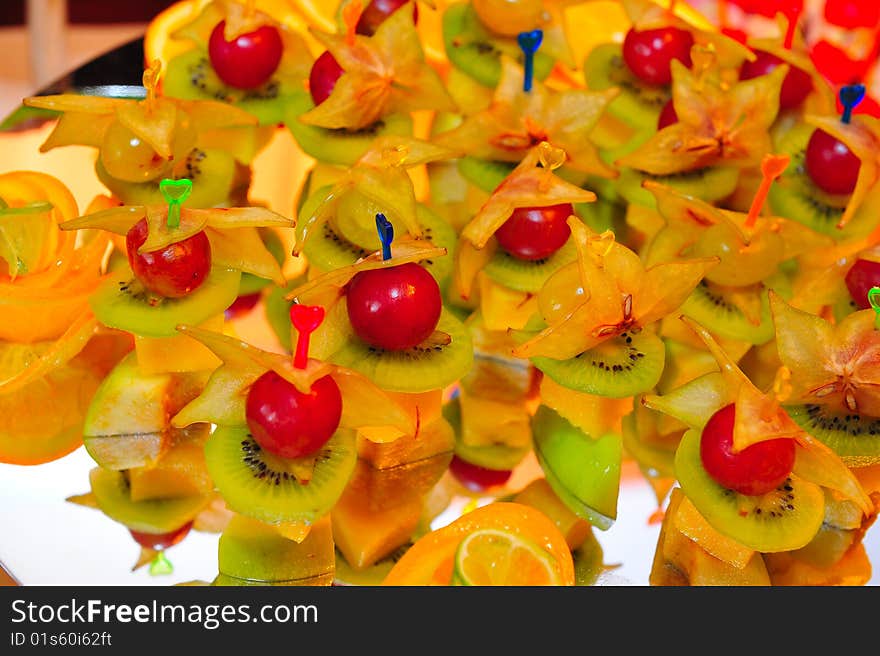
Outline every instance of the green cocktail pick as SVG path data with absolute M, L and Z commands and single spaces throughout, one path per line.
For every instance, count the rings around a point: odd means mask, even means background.
M 167 575 L 173 573 L 173 566 L 166 556 L 164 551 L 159 551 L 151 562 L 149 568 L 149 573 L 152 576 Z
M 875 313 L 875 328 L 880 330 L 880 287 L 874 286 L 868 292 L 867 297 L 869 302 Z
M 168 204 L 167 228 L 177 228 L 180 224 L 180 214 L 181 204 L 190 196 L 192 189 L 192 181 L 188 179 L 181 179 L 177 180 L 167 179 L 163 179 L 159 185 L 160 191 Z

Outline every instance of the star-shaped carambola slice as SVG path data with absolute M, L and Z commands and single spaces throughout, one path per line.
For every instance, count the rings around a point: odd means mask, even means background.
M 422 228 L 417 218 L 417 203 L 412 180 L 408 174 L 408 170 L 426 163 L 450 158 L 456 155 L 455 151 L 421 140 L 399 136 L 384 136 L 376 139 L 371 146 L 352 167 L 345 171 L 310 215 L 297 222 L 294 255 L 299 255 L 307 242 L 327 220 L 335 215 L 340 202 L 349 194 L 359 194 L 377 206 L 393 224 L 405 227 L 410 237 L 419 238 L 422 234 Z M 372 223 L 373 217 L 368 215 L 366 223 Z
M 305 123 L 331 129 L 342 128 L 357 130 L 373 124 L 387 114 L 420 110 L 455 111 L 455 106 L 436 71 L 426 62 L 417 31 L 408 12 L 394 12 L 379 27 L 373 36 L 329 34 L 312 29 L 312 34 L 334 57 L 344 72 L 338 80 L 330 96 L 316 107 L 298 118 Z
M 813 422 L 817 427 L 829 429 L 829 435 L 842 431 L 841 438 L 846 438 L 848 433 L 860 439 L 868 452 L 876 439 L 869 433 L 875 429 L 866 426 L 862 432 L 862 424 L 872 423 L 869 418 L 880 418 L 880 333 L 875 326 L 875 312 L 869 309 L 851 313 L 835 325 L 820 317 L 792 307 L 776 294 L 771 294 L 771 304 L 776 330 L 777 346 L 781 362 L 792 371 L 790 403 L 822 407 L 816 410 Z M 847 416 L 848 421 L 833 419 L 838 415 Z M 880 460 L 880 449 L 875 444 L 876 457 Z M 859 440 L 854 438 L 854 449 Z
M 861 161 L 855 188 L 836 227 L 841 228 L 846 226 L 869 195 L 877 192 L 877 183 L 880 178 L 880 119 L 866 114 L 859 114 L 851 117 L 850 122 L 846 123 L 838 116 L 827 115 L 823 116 L 807 115 L 804 120 L 815 127 L 824 131 L 847 146 L 852 153 Z
M 709 269 L 717 263 L 717 258 L 703 258 L 660 263 L 646 269 L 637 254 L 615 241 L 611 231 L 598 235 L 576 219 L 569 218 L 569 224 L 578 253 L 577 261 L 564 267 L 551 277 L 539 293 L 538 302 L 547 327 L 517 347 L 513 353 L 520 357 L 542 357 L 563 360 L 574 358 L 606 341 L 617 338 L 624 334 L 635 335 L 655 322 L 678 309 Z
M 417 434 L 418 420 L 411 410 L 402 406 L 368 379 L 355 371 L 310 358 L 305 369 L 297 369 L 289 356 L 265 351 L 229 336 L 189 326 L 180 326 L 178 330 L 205 345 L 221 359 L 223 364 L 213 372 L 203 392 L 172 418 L 172 425 L 179 428 L 201 422 L 210 422 L 222 426 L 238 427 L 247 425 L 246 412 L 246 400 L 249 389 L 260 376 L 271 369 L 302 392 L 307 394 L 315 381 L 329 374 L 339 387 L 343 401 L 340 426 L 351 429 L 389 427 L 397 429 L 404 435 Z M 369 435 L 384 436 L 393 439 L 394 432 L 369 431 Z
M 436 136 L 434 142 L 478 158 L 514 162 L 521 162 L 534 147 L 543 142 L 548 142 L 566 153 L 565 165 L 577 170 L 607 178 L 616 177 L 617 172 L 602 161 L 596 148 L 590 140 L 589 133 L 599 120 L 605 108 L 619 93 L 617 88 L 599 92 L 580 89 L 553 91 L 535 79 L 529 91 L 523 91 L 523 68 L 507 57 L 502 57 L 502 74 L 490 105 L 486 110 L 465 118 L 462 124 L 454 129 Z
M 724 80 L 717 63 L 695 62 L 693 72 L 676 60 L 671 64 L 673 104 L 679 121 L 660 130 L 634 151 L 620 158 L 616 163 L 655 175 L 666 175 L 720 165 L 748 168 L 758 165 L 762 157 L 773 148 L 768 130 L 778 115 L 780 88 L 788 67 L 780 65 L 769 74 L 745 81 L 731 82 Z M 704 53 L 708 60 L 713 55 Z
M 260 238 L 257 227 L 293 228 L 293 220 L 262 207 L 196 209 L 181 207 L 179 225 L 171 227 L 168 220 L 169 205 L 154 205 L 146 206 L 130 205 L 110 208 L 74 219 L 61 224 L 62 230 L 99 229 L 123 236 L 141 219 L 146 219 L 148 230 L 147 239 L 138 251 L 144 253 L 159 250 L 204 231 L 210 243 L 212 263 L 217 266 L 235 269 L 271 280 L 283 286 L 285 281 L 279 264 Z
M 111 176 L 130 182 L 142 182 L 185 171 L 187 156 L 198 143 L 201 135 L 215 130 L 256 125 L 258 120 L 248 113 L 222 102 L 202 100 L 182 100 L 157 95 L 159 64 L 155 62 L 145 72 L 143 77 L 148 96 L 142 100 L 68 94 L 28 97 L 23 102 L 27 106 L 57 111 L 63 113 L 53 131 L 41 146 L 41 152 L 68 145 L 81 145 L 98 147 L 101 157 L 101 162 Z M 131 160 L 144 154 L 121 146 L 131 137 L 152 148 L 153 153 L 147 165 Z
M 464 297 L 469 297 L 476 274 L 489 262 L 494 254 L 496 245 L 492 237 L 518 207 L 546 207 L 560 204 L 592 202 L 596 200 L 596 195 L 564 180 L 554 173 L 566 160 L 566 152 L 544 141 L 529 150 L 517 167 L 502 181 L 473 218 L 461 231 L 461 238 L 456 257 L 456 284 Z
M 753 213 L 735 212 L 716 208 L 708 203 L 651 180 L 647 180 L 642 184 L 656 198 L 658 211 L 667 224 L 653 239 L 646 255 L 647 264 L 679 257 L 719 256 L 719 265 L 707 272 L 706 279 L 719 285 L 741 286 L 759 283 L 776 272 L 780 263 L 803 254 L 832 247 L 834 243 L 831 238 L 817 233 L 802 224 L 779 217 L 759 215 L 760 206 L 755 205 Z M 788 157 L 766 156 L 762 166 L 777 174 L 788 165 Z

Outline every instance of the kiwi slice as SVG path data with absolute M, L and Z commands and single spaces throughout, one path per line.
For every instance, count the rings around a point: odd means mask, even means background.
M 176 56 L 168 61 L 163 81 L 163 93 L 170 97 L 197 100 L 208 100 L 228 102 L 256 116 L 261 125 L 273 125 L 281 123 L 284 119 L 284 110 L 287 99 L 298 90 L 274 77 L 255 89 L 242 90 L 231 87 L 222 82 L 212 67 L 206 52 L 194 49 Z
M 765 289 L 761 295 L 761 316 L 759 325 L 753 324 L 740 309 L 727 300 L 722 289 L 704 280 L 697 285 L 681 307 L 681 312 L 720 337 L 735 340 L 739 340 L 756 345 L 764 344 L 774 338 L 775 332 L 769 305 L 769 297 Z
M 506 252 L 502 248 L 498 248 L 483 269 L 486 275 L 495 282 L 512 290 L 528 293 L 538 293 L 549 277 L 565 265 L 575 261 L 577 256 L 575 247 L 570 239 L 560 249 L 548 257 L 536 260 L 522 260 Z
M 276 231 L 268 228 L 258 228 L 260 236 L 267 249 L 278 263 L 282 265 L 286 257 L 285 247 L 280 237 Z M 270 281 L 250 273 L 243 273 L 239 285 L 239 295 L 243 296 L 257 293 L 270 284 Z
M 805 165 L 807 145 L 815 127 L 804 123 L 790 129 L 777 139 L 777 151 L 791 156 L 791 163 L 771 187 L 768 197 L 768 203 L 774 215 L 785 217 L 803 224 L 817 232 L 839 239 L 867 234 L 875 223 L 880 206 L 877 200 L 873 200 L 874 194 L 865 201 L 845 228 L 841 230 L 836 227 L 844 212 L 849 196 L 837 196 L 828 194 L 819 189 L 807 173 Z
M 819 486 L 792 475 L 776 490 L 757 496 L 747 496 L 721 486 L 703 468 L 700 452 L 700 432 L 690 429 L 684 435 L 675 456 L 675 472 L 684 492 L 700 513 L 716 530 L 759 552 L 770 553 L 799 549 L 807 545 L 816 535 L 823 522 L 825 506 L 824 494 Z
M 642 187 L 644 180 L 652 180 L 670 187 L 680 193 L 698 198 L 710 203 L 720 201 L 734 192 L 739 180 L 739 170 L 732 167 L 716 166 L 667 175 L 653 175 L 628 167 L 621 168 L 616 184 L 618 193 L 628 202 L 656 210 L 656 198 L 647 190 Z
M 459 399 L 456 397 L 444 405 L 442 411 L 444 417 L 453 428 L 456 440 L 454 450 L 456 456 L 469 463 L 488 469 L 502 471 L 512 470 L 524 459 L 531 449 L 530 445 L 519 447 L 514 447 L 503 444 L 495 444 L 476 446 L 464 443 L 461 439 L 462 430 L 461 425 L 461 411 Z
M 294 302 L 285 299 L 285 295 L 288 291 L 283 288 L 275 286 L 265 298 L 264 303 L 265 315 L 270 327 L 284 349 L 288 352 L 292 352 L 292 344 L 290 314 L 290 309 Z
M 272 527 L 241 515 L 234 515 L 221 534 L 218 544 L 219 581 L 215 581 L 215 585 L 331 585 L 335 572 L 335 554 L 330 521 L 318 521 L 302 542 L 295 542 L 284 537 Z
M 319 452 L 312 477 L 307 484 L 300 483 L 291 472 L 288 460 L 276 457 L 262 450 L 245 427 L 218 427 L 205 445 L 205 455 L 208 469 L 227 505 L 236 512 L 269 524 L 289 522 L 314 522 L 329 511 L 341 495 L 354 469 L 357 458 L 354 433 L 346 429 L 339 429 Z
M 465 156 L 457 160 L 458 171 L 466 180 L 480 189 L 488 193 L 492 193 L 514 169 L 515 164 L 507 162 L 487 160 L 469 156 Z
M 176 326 L 181 324 L 198 325 L 221 313 L 234 302 L 238 294 L 241 273 L 237 270 L 214 267 L 200 287 L 186 296 L 179 298 L 164 298 L 156 296 L 147 291 L 127 267 L 109 277 L 89 299 L 94 314 L 104 325 L 147 337 L 171 337 L 177 335 Z
M 591 50 L 584 63 L 584 70 L 588 87 L 593 90 L 600 91 L 614 87 L 619 89 L 621 93 L 608 105 L 607 112 L 637 130 L 655 129 L 662 109 L 671 98 L 671 89 L 669 85 L 663 86 L 650 85 L 642 81 L 629 69 L 624 60 L 620 44 L 608 43 L 598 45 Z
M 350 338 L 341 349 L 327 358 L 335 364 L 355 370 L 369 378 L 382 389 L 389 391 L 419 393 L 440 389 L 458 380 L 470 370 L 473 362 L 473 348 L 471 336 L 465 325 L 444 308 L 436 329 L 449 335 L 451 340 L 448 344 L 422 345 L 399 351 L 390 351 L 369 345 L 356 337 Z
M 232 155 L 222 150 L 208 148 L 204 149 L 196 148 L 191 151 L 186 159 L 184 173 L 178 177 L 189 179 L 193 182 L 192 192 L 186 201 L 187 207 L 202 208 L 239 205 L 231 201 L 237 188 L 249 185 L 249 170 L 236 162 Z M 108 174 L 99 156 L 96 162 L 95 169 L 98 179 L 126 205 L 147 205 L 162 204 L 166 202 L 159 191 L 158 180 L 136 183 L 119 180 Z
M 345 166 L 352 166 L 369 148 L 375 138 L 384 135 L 412 136 L 413 127 L 412 120 L 409 115 L 399 113 L 387 115 L 375 123 L 359 130 L 353 131 L 342 128 L 330 129 L 304 123 L 298 118 L 315 107 L 311 97 L 306 91 L 296 91 L 285 104 L 284 122 L 303 151 L 320 161 Z
M 586 435 L 549 407 L 541 405 L 532 420 L 535 454 L 548 482 L 553 490 L 571 511 L 603 531 L 612 526 L 616 517 L 622 458 L 622 445 L 620 437 L 612 434 L 596 438 Z
M 501 75 L 501 55 L 505 54 L 523 65 L 523 54 L 513 39 L 506 39 L 491 34 L 483 25 L 470 3 L 457 3 L 449 6 L 444 13 L 442 19 L 442 33 L 446 54 L 453 65 L 486 87 L 494 88 L 498 85 Z M 544 80 L 550 73 L 555 63 L 553 58 L 539 51 L 534 55 L 534 79 Z
M 664 343 L 652 332 L 644 330 L 634 334 L 625 333 L 608 340 L 593 348 L 567 360 L 558 360 L 546 357 L 531 357 L 532 364 L 557 383 L 572 390 L 614 398 L 623 398 L 648 391 L 656 385 L 663 371 L 665 359 Z
M 863 416 L 857 413 L 834 412 L 820 405 L 808 404 L 789 406 L 785 408 L 790 417 L 801 427 L 830 448 L 850 467 L 868 466 L 880 463 L 880 419 Z
M 97 467 L 91 470 L 89 474 L 91 489 L 100 510 L 110 518 L 137 532 L 160 534 L 172 532 L 189 522 L 210 502 L 210 495 L 139 501 L 131 501 L 129 483 L 124 473 Z

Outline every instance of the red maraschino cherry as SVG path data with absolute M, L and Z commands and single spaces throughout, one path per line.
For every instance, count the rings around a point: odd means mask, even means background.
M 783 81 L 780 94 L 780 109 L 791 109 L 799 106 L 806 98 L 812 90 L 813 84 L 809 74 L 798 68 L 789 65 L 789 70 Z M 776 68 L 786 62 L 771 53 L 759 50 L 756 54 L 756 60 L 752 62 L 746 61 L 740 69 L 740 79 L 747 80 L 769 74 Z
M 469 490 L 476 493 L 482 493 L 494 487 L 503 485 L 511 478 L 512 470 L 493 470 L 470 463 L 454 454 L 449 466 L 450 473 L 454 476 L 456 480 Z
M 205 231 L 201 231 L 185 239 L 154 251 L 139 253 L 138 249 L 146 242 L 148 235 L 148 225 L 145 219 L 140 219 L 126 234 L 127 257 L 132 271 L 145 288 L 157 295 L 169 298 L 180 298 L 193 292 L 204 282 L 211 270 L 211 247 Z M 160 189 L 169 204 L 168 217 L 169 228 L 175 226 L 179 221 L 180 204 L 188 197 L 192 186 L 189 180 L 166 180 L 160 182 Z
M 540 207 L 517 208 L 494 234 L 499 244 L 507 253 L 518 259 L 530 261 L 547 258 L 559 250 L 567 241 L 570 235 L 570 229 L 566 221 L 574 212 L 572 204 L 561 204 L 552 206 Z
M 623 45 L 623 58 L 630 70 L 640 79 L 648 84 L 660 86 L 671 83 L 671 61 L 677 59 L 689 68 L 691 64 L 691 49 L 695 40 L 690 32 L 676 27 L 669 26 L 660 28 L 638 31 L 631 29 L 627 32 Z
M 761 495 L 771 491 L 783 484 L 790 474 L 794 465 L 796 451 L 794 440 L 785 438 L 768 440 L 751 445 L 737 453 L 733 452 L 733 437 L 735 418 L 735 405 L 731 404 L 719 410 L 712 416 L 703 429 L 700 446 L 701 461 L 706 472 L 718 483 L 724 487 L 749 496 Z
M 438 283 L 426 269 L 414 262 L 395 266 L 358 272 L 347 285 L 346 301 L 349 320 L 356 335 L 370 345 L 387 350 L 398 351 L 414 347 L 424 342 L 436 329 L 442 310 L 442 301 Z M 382 242 L 384 260 L 391 258 L 390 244 L 394 234 L 391 225 L 382 214 L 378 214 L 376 220 Z
M 331 376 L 327 375 L 314 382 L 307 393 L 302 392 L 274 371 L 270 370 L 258 378 L 248 391 L 246 402 L 246 418 L 251 435 L 260 447 L 270 453 L 283 458 L 295 458 L 310 455 L 321 449 L 337 430 L 341 418 L 342 400 L 339 388 Z M 294 304 L 290 310 L 291 320 L 298 332 L 298 338 L 294 361 L 294 367 L 302 369 L 308 365 L 308 346 L 311 333 L 318 328 L 324 317 L 324 307 Z
M 372 36 L 378 28 L 388 17 L 399 9 L 407 5 L 412 5 L 413 21 L 416 25 L 418 21 L 418 8 L 415 0 L 371 0 L 364 9 L 356 25 L 356 33 L 367 36 Z
M 851 194 L 855 188 L 861 164 L 859 158 L 841 141 L 821 129 L 816 129 L 807 144 L 805 164 L 809 176 L 818 187 L 827 193 L 843 195 Z M 844 112 L 841 118 L 842 123 L 850 123 L 853 109 L 864 98 L 865 90 L 864 85 L 849 85 L 840 90 L 840 99 L 844 107 Z
M 188 522 L 176 530 L 167 533 L 159 534 L 140 532 L 130 530 L 131 536 L 140 546 L 157 551 L 167 549 L 177 544 L 183 540 L 190 531 L 192 527 L 192 522 Z
M 329 51 L 324 51 L 315 61 L 310 72 L 309 79 L 309 90 L 315 106 L 325 101 L 331 94 L 338 80 L 344 72 L 340 65 Z
M 872 306 L 869 300 L 869 292 L 874 287 L 880 287 L 880 262 L 864 259 L 857 259 L 845 276 L 845 283 L 852 299 L 860 309 L 868 309 Z
M 253 31 L 239 35 L 229 42 L 224 35 L 225 21 L 221 21 L 214 28 L 209 38 L 208 51 L 211 64 L 220 79 L 229 86 L 241 89 L 253 89 L 267 83 L 278 67 L 283 54 L 283 44 L 280 33 L 276 27 L 269 25 L 264 25 Z
M 658 131 L 663 129 L 678 122 L 678 117 L 672 100 L 670 99 L 664 106 L 659 115 L 657 127 Z

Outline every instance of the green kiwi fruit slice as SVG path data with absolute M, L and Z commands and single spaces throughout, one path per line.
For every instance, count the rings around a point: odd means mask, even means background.
M 162 298 L 149 293 L 127 266 L 106 280 L 89 299 L 94 314 L 104 325 L 148 337 L 169 337 L 177 335 L 176 326 L 181 324 L 198 325 L 221 313 L 234 302 L 238 294 L 241 273 L 237 270 L 214 267 L 200 287 L 186 296 L 179 298 Z
M 163 79 L 163 93 L 169 97 L 197 100 L 208 100 L 228 102 L 256 116 L 262 126 L 280 124 L 284 119 L 284 106 L 287 99 L 298 90 L 273 77 L 261 86 L 254 89 L 243 90 L 230 87 L 221 81 L 214 70 L 206 53 L 197 48 L 176 56 L 169 60 Z
M 452 340 L 447 344 L 422 345 L 400 351 L 389 351 L 369 345 L 353 335 L 342 348 L 328 358 L 332 363 L 355 370 L 371 379 L 378 387 L 389 391 L 419 393 L 440 389 L 457 381 L 469 371 L 473 362 L 473 348 L 471 336 L 465 325 L 444 308 L 436 329 L 449 335 Z
M 657 86 L 646 84 L 630 71 L 623 58 L 621 44 L 608 43 L 598 45 L 591 50 L 584 63 L 584 70 L 588 87 L 592 90 L 599 91 L 615 87 L 621 92 L 608 106 L 607 112 L 637 130 L 655 129 L 662 109 L 671 98 L 671 90 L 669 86 Z
M 292 522 L 313 523 L 329 511 L 341 495 L 354 470 L 357 457 L 354 432 L 339 428 L 318 454 L 311 480 L 306 484 L 301 484 L 291 472 L 288 460 L 276 457 L 262 450 L 245 427 L 218 427 L 205 445 L 206 463 L 217 488 L 229 507 L 236 512 L 269 524 Z
M 873 193 L 862 205 L 845 228 L 841 230 L 836 227 L 843 214 L 849 197 L 829 195 L 818 188 L 807 173 L 805 165 L 807 144 L 815 128 L 807 124 L 801 124 L 790 129 L 777 139 L 776 150 L 792 157 L 789 166 L 771 187 L 768 197 L 769 206 L 774 215 L 785 217 L 803 224 L 817 232 L 839 239 L 867 234 L 874 225 L 880 208 L 877 201 L 871 199 L 877 195 Z
M 286 257 L 285 247 L 280 237 L 275 230 L 264 228 L 258 228 L 260 236 L 267 249 L 278 263 L 282 265 Z M 239 295 L 243 296 L 257 293 L 267 286 L 271 281 L 249 273 L 243 273 L 239 285 Z
M 506 54 L 522 65 L 524 56 L 513 39 L 508 44 L 501 38 L 492 35 L 483 25 L 469 3 L 457 3 L 449 6 L 444 13 L 442 19 L 442 31 L 445 51 L 451 63 L 460 70 L 486 87 L 494 88 L 498 85 L 501 75 L 501 55 Z M 549 75 L 555 63 L 554 59 L 539 51 L 534 55 L 534 75 L 536 79 L 543 80 Z
M 537 260 L 523 260 L 509 254 L 501 248 L 497 249 L 483 269 L 484 273 L 493 281 L 512 290 L 528 293 L 538 293 L 549 277 L 565 265 L 575 261 L 577 256 L 573 242 L 569 239 L 560 249 L 548 257 Z
M 457 397 L 444 405 L 442 411 L 444 417 L 453 428 L 456 440 L 454 449 L 455 455 L 469 463 L 488 469 L 502 471 L 512 470 L 524 459 L 531 449 L 530 445 L 519 447 L 514 447 L 503 444 L 496 444 L 476 446 L 464 443 L 461 439 L 461 412 L 460 403 Z
M 288 352 L 292 352 L 292 345 L 290 311 L 293 302 L 285 299 L 286 289 L 274 286 L 264 300 L 265 315 L 270 327 L 284 349 Z
M 186 201 L 187 207 L 202 208 L 235 205 L 230 200 L 237 187 L 248 182 L 244 170 L 229 153 L 216 149 L 203 149 L 195 148 L 186 156 L 185 173 L 179 177 L 193 180 L 192 192 Z M 123 181 L 110 175 L 106 170 L 100 158 L 95 163 L 95 169 L 98 179 L 126 205 L 143 205 L 162 204 L 166 202 L 158 188 L 158 180 L 139 183 Z
M 850 467 L 868 466 L 880 463 L 880 419 L 863 416 L 857 413 L 833 412 L 820 405 L 808 404 L 788 406 L 785 408 L 790 417 L 802 428 L 830 448 Z
M 492 193 L 514 169 L 516 164 L 505 162 L 482 159 L 468 156 L 457 159 L 458 171 L 466 180 L 478 188 L 488 193 Z
M 722 289 L 706 281 L 701 281 L 681 306 L 681 312 L 720 337 L 735 340 L 741 340 L 756 345 L 764 344 L 774 338 L 775 332 L 769 305 L 769 297 L 765 289 L 761 295 L 761 316 L 760 323 L 756 325 L 749 321 L 740 309 L 727 300 Z
M 549 407 L 541 405 L 533 417 L 532 424 L 535 453 L 550 486 L 563 502 L 576 514 L 602 530 L 610 528 L 616 519 L 622 457 L 622 443 L 619 436 L 611 434 L 597 438 L 585 434 Z
M 100 510 L 110 518 L 137 532 L 160 534 L 174 531 L 192 520 L 210 501 L 210 495 L 139 501 L 131 501 L 128 482 L 124 473 L 97 467 L 91 470 L 89 474 L 91 489 Z
M 813 540 L 823 522 L 825 506 L 824 493 L 819 486 L 791 475 L 777 490 L 758 496 L 746 496 L 719 485 L 703 468 L 700 452 L 701 433 L 690 429 L 684 435 L 675 456 L 675 472 L 683 491 L 701 514 L 715 529 L 748 547 L 763 553 L 772 553 L 800 549 Z
M 652 209 L 656 209 L 656 200 L 650 192 L 642 187 L 642 183 L 649 179 L 668 186 L 684 194 L 698 198 L 710 203 L 719 201 L 731 195 L 738 184 L 739 172 L 736 168 L 719 166 L 666 175 L 653 175 L 628 167 L 621 168 L 616 184 L 618 192 L 627 202 L 643 206 Z
M 335 550 L 329 521 L 318 522 L 309 532 L 303 541 L 298 543 L 283 536 L 272 527 L 236 513 L 221 534 L 218 544 L 218 566 L 221 578 L 216 585 L 330 585 L 335 573 Z
M 330 129 L 307 124 L 299 120 L 300 116 L 312 109 L 314 105 L 310 95 L 304 91 L 296 91 L 285 104 L 284 115 L 284 122 L 303 151 L 320 161 L 345 166 L 351 166 L 366 152 L 376 137 L 384 135 L 411 136 L 413 128 L 412 121 L 408 114 L 390 114 L 372 125 L 356 131 L 341 129 Z
M 558 360 L 546 357 L 531 357 L 532 364 L 557 383 L 572 390 L 614 398 L 623 398 L 648 391 L 656 385 L 663 371 L 665 360 L 665 349 L 662 340 L 650 331 L 643 330 L 635 334 L 624 333 L 568 360 Z

